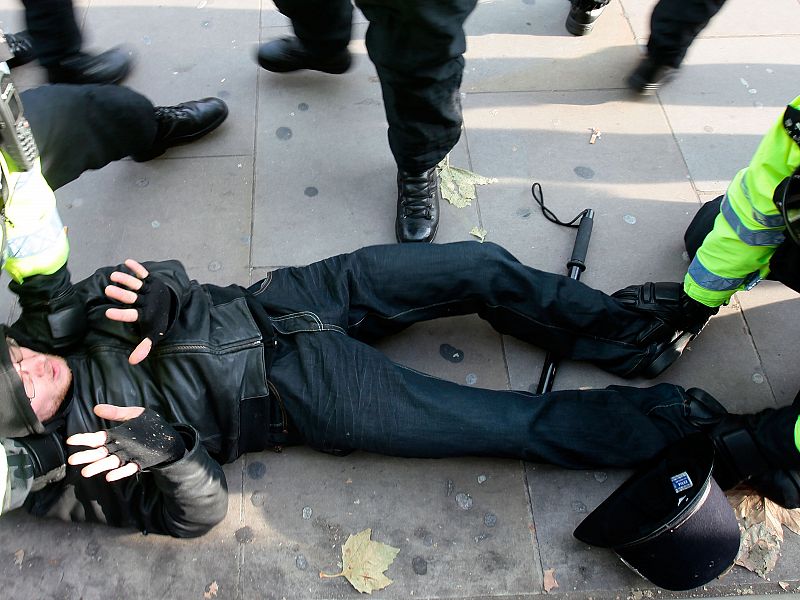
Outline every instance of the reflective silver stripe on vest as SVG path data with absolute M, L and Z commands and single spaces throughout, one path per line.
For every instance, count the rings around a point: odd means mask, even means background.
M 721 204 L 721 213 L 727 222 L 734 231 L 741 241 L 750 246 L 777 246 L 784 242 L 785 236 L 782 231 L 768 230 L 751 230 L 743 224 L 731 206 L 727 196 L 726 196 Z
M 784 227 L 784 221 L 783 217 L 780 213 L 773 215 L 767 215 L 756 209 L 749 192 L 746 181 L 746 173 L 740 178 L 740 187 L 751 208 L 751 214 L 754 220 L 764 227 L 771 228 L 780 228 Z M 725 200 L 727 200 L 727 193 L 725 196 Z
M 736 290 L 752 277 L 752 274 L 745 278 L 728 278 L 722 277 L 710 271 L 695 257 L 692 261 L 688 269 L 688 273 L 696 283 L 705 289 L 715 291 L 727 291 Z
M 39 227 L 25 236 L 15 237 L 14 228 L 7 228 L 6 233 L 8 237 L 7 244 L 8 256 L 20 259 L 43 253 L 54 247 L 63 233 L 63 225 L 57 210 L 52 210 L 46 221 L 41 222 Z

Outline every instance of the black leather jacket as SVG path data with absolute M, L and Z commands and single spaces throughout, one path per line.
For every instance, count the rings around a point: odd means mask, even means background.
M 146 406 L 160 413 L 181 432 L 189 450 L 182 459 L 114 483 L 107 483 L 100 474 L 89 480 L 80 476 L 79 468 L 68 466 L 66 478 L 30 496 L 25 506 L 34 514 L 100 522 L 182 537 L 200 536 L 224 518 L 227 507 L 226 483 L 220 464 L 234 459 L 246 448 L 240 448 L 240 423 L 256 404 L 269 402 L 267 376 L 273 341 L 268 317 L 242 286 L 217 287 L 190 281 L 182 265 L 175 261 L 144 264 L 152 276 L 165 282 L 179 302 L 170 328 L 145 361 L 132 367 L 126 359 L 140 339 L 131 325 L 107 320 L 105 310 L 113 305 L 103 293 L 114 267 L 104 268 L 74 286 L 88 313 L 88 331 L 81 342 L 63 353 L 73 373 L 72 397 L 47 428 L 57 427 L 64 438 L 75 433 L 102 430 L 116 425 L 97 418 L 91 409 L 100 402 L 124 406 Z M 25 331 L 25 314 L 10 330 L 24 340 L 33 333 Z M 68 448 L 71 453 L 82 448 Z

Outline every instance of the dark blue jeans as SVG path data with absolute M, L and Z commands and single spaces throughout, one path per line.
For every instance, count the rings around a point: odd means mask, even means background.
M 418 322 L 439 317 L 477 313 L 497 330 L 570 358 L 590 361 L 618 374 L 630 373 L 651 350 L 636 343 L 649 321 L 618 304 L 613 298 L 566 277 L 526 267 L 500 247 L 490 243 L 465 242 L 439 245 L 419 244 L 370 247 L 303 267 L 278 270 L 250 288 L 271 316 L 278 335 L 278 346 L 270 377 L 297 441 L 327 452 L 361 450 L 408 457 L 436 457 L 474 455 L 522 458 L 572 467 L 633 466 L 655 454 L 668 443 L 695 429 L 684 420 L 684 392 L 676 386 L 661 385 L 646 389 L 613 386 L 603 390 L 562 391 L 538 396 L 525 392 L 479 389 L 444 381 L 394 363 L 368 343 Z

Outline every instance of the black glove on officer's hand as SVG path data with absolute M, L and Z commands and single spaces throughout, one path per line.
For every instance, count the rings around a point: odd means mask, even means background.
M 70 275 L 66 264 L 50 275 L 36 275 L 25 278 L 24 283 L 10 282 L 9 289 L 19 297 L 22 315 L 14 325 L 11 335 L 25 346 L 42 352 L 51 352 L 55 349 L 65 348 L 82 340 L 87 330 L 86 309 L 72 287 Z
M 120 425 L 108 430 L 105 446 L 109 453 L 118 457 L 123 465 L 130 462 L 137 464 L 141 470 L 167 463 L 173 462 L 183 457 L 186 451 L 186 446 L 180 434 L 155 411 L 145 408 L 141 415 L 125 422 Z
M 689 297 L 683 290 L 683 284 L 672 282 L 649 282 L 639 285 L 632 285 L 613 293 L 612 297 L 624 305 L 645 315 L 651 316 L 659 321 L 664 327 L 659 327 L 649 330 L 646 341 L 650 341 L 655 334 L 668 336 L 677 332 L 690 332 L 694 334 L 699 333 L 710 317 L 718 312 L 717 306 L 713 308 L 702 304 Z M 665 328 L 672 332 L 664 332 Z

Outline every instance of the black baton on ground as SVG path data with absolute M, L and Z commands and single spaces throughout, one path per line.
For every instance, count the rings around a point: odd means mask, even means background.
M 579 222 L 578 229 L 571 257 L 567 264 L 568 275 L 571 279 L 579 280 L 581 274 L 586 268 L 585 262 L 592 231 L 594 211 L 586 208 Z M 541 373 L 536 393 L 540 394 L 550 392 L 552 389 L 557 368 L 557 362 L 552 353 L 548 351 Z

